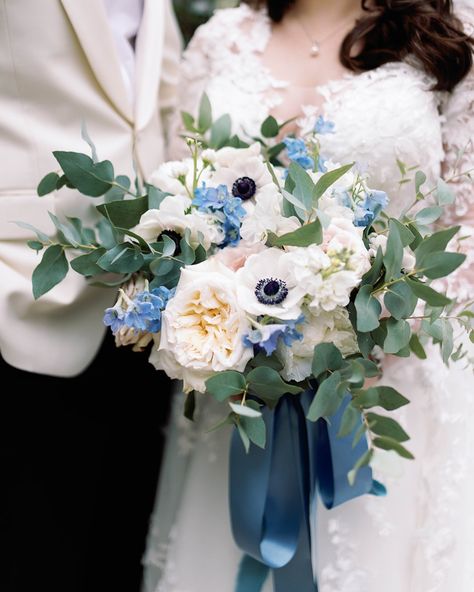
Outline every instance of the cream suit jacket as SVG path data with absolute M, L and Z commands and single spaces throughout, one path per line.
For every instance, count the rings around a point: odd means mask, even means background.
M 144 178 L 164 159 L 163 113 L 173 105 L 178 73 L 180 38 L 169 0 L 145 0 L 143 18 L 136 45 L 136 85 L 134 106 L 129 102 L 115 45 L 101 0 L 0 0 L 0 352 L 7 362 L 23 370 L 58 376 L 73 376 L 85 369 L 97 352 L 104 333 L 102 319 L 104 308 L 111 305 L 115 296 L 112 290 L 88 287 L 83 278 L 71 271 L 68 279 L 36 302 L 32 298 L 31 275 L 41 256 L 28 248 L 25 242 L 35 236 L 11 223 L 16 220 L 27 222 L 53 235 L 54 231 L 47 215 L 48 210 L 59 216 L 89 216 L 97 202 L 66 189 L 42 199 L 36 196 L 36 185 L 45 174 L 58 168 L 51 150 L 89 151 L 80 137 L 81 121 L 85 120 L 89 133 L 97 147 L 99 158 L 112 160 L 117 174 L 127 174 L 133 178 L 133 161 Z

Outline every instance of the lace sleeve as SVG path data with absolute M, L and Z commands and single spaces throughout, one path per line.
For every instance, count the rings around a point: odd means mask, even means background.
M 464 302 L 474 299 L 474 69 L 455 89 L 447 99 L 444 105 L 443 112 L 444 119 L 443 132 L 445 151 L 445 159 L 443 165 L 443 171 L 445 179 L 454 179 L 451 183 L 456 196 L 455 203 L 447 210 L 443 223 L 453 225 L 461 225 L 462 229 L 450 248 L 467 254 L 467 260 L 460 269 L 445 281 L 445 286 L 450 296 Z M 474 32 L 474 11 L 466 8 L 459 16 L 463 22 L 466 32 L 472 36 Z
M 169 129 L 170 133 L 169 140 L 168 157 L 173 160 L 177 160 L 186 157 L 189 153 L 182 139 L 183 127 L 181 113 L 184 111 L 196 115 L 201 98 L 206 89 L 211 73 L 211 65 L 209 41 L 209 28 L 213 26 L 212 20 L 217 17 L 213 16 L 210 21 L 197 29 L 183 55 L 179 71 L 178 99 L 176 107 L 171 117 Z

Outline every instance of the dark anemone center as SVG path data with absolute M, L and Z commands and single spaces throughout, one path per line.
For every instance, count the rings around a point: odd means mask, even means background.
M 256 192 L 256 184 L 254 180 L 249 177 L 241 177 L 236 180 L 233 185 L 232 189 L 232 193 L 235 197 L 239 197 L 244 200 L 252 198 Z
M 271 280 L 267 282 L 263 289 L 264 293 L 268 296 L 275 296 L 278 292 L 280 289 L 280 285 L 278 281 L 276 280 Z
M 255 294 L 259 302 L 266 305 L 274 305 L 279 304 L 285 300 L 288 295 L 288 290 L 286 282 L 283 280 L 275 278 L 267 278 L 259 280 L 255 289 Z

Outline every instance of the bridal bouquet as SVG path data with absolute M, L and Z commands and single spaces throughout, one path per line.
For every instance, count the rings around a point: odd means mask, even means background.
M 357 429 L 356 442 L 367 433 L 370 445 L 349 476 L 352 482 L 358 469 L 369 463 L 375 448 L 394 451 L 405 458 L 412 458 L 404 443 L 410 437 L 393 418 L 372 411 L 375 406 L 389 412 L 409 403 L 405 396 L 386 386 L 363 388 L 367 378 L 379 376 L 378 361 L 385 355 L 426 357 L 423 344 L 429 337 L 441 346 L 444 362 L 463 356 L 462 349 L 454 349 L 454 325 L 471 328 L 470 312 L 453 313 L 456 304 L 430 285 L 454 271 L 464 261 L 464 254 L 446 250 L 459 228 L 431 229 L 454 198 L 443 180 L 433 192 L 423 195 L 424 174 L 416 172 L 416 203 L 430 201 L 415 213 L 396 218 L 388 214 L 389 196 L 369 186 L 361 165 L 340 165 L 324 159 L 319 152 L 319 134 L 332 133 L 332 124 L 319 117 L 313 131 L 304 138 L 288 137 L 278 145 L 270 139 L 280 134 L 280 127 L 271 116 L 262 124 L 262 138 L 250 145 L 230 134 L 230 121 L 226 115 L 213 124 L 208 103 L 204 97 L 198 121 L 184 113 L 190 158 L 161 165 L 144 186 L 131 189 L 130 178 L 116 175 L 111 161 L 99 162 L 92 145 L 93 158 L 81 153 L 54 152 L 62 172 L 49 173 L 37 187 L 40 196 L 67 185 L 90 197 L 104 197 L 97 209 L 100 219 L 95 228 L 87 228 L 76 218 L 61 220 L 50 214 L 58 232 L 54 239 L 39 231 L 29 247 L 45 253 L 33 276 L 33 291 L 36 299 L 59 283 L 71 268 L 94 283 L 119 288 L 116 304 L 105 311 L 104 323 L 112 329 L 118 345 L 131 345 L 138 351 L 151 344 L 150 362 L 173 378 L 182 379 L 187 396 L 186 415 L 192 417 L 197 393 L 206 393 L 227 404 L 228 414 L 223 423 L 235 424 L 247 450 L 251 442 L 265 448 L 266 436 L 261 406 L 274 409 L 281 397 L 311 391 L 313 395 L 306 416 L 310 422 L 333 416 L 345 401 L 339 432 L 342 438 Z

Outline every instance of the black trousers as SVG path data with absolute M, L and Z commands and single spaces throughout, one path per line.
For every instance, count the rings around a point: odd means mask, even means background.
M 93 364 L 80 376 L 70 379 L 48 377 L 19 371 L 0 360 L 0 588 L 4 592 L 140 592 L 141 563 L 149 520 L 154 501 L 164 440 L 162 429 L 167 419 L 170 399 L 170 381 L 147 362 L 146 355 L 136 354 L 127 349 L 116 349 L 109 334 Z M 14 386 L 5 388 L 6 381 Z

